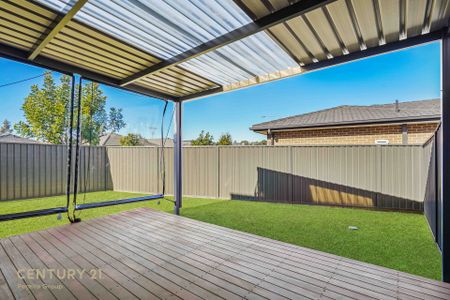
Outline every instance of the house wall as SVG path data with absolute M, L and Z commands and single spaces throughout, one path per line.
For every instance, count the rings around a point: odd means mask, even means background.
M 389 140 L 389 144 L 403 144 L 403 125 L 385 125 L 381 126 L 373 126 L 357 127 L 318 129 L 312 129 L 295 131 L 275 132 L 273 140 L 275 145 L 349 145 L 374 144 L 376 140 Z M 439 123 L 417 123 L 417 124 L 407 124 L 407 136 L 408 144 L 422 144 L 431 138 Z M 268 138 L 268 144 L 271 145 L 271 138 Z

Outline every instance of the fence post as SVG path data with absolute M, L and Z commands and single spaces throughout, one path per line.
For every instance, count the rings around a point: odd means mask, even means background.
M 439 153 L 438 149 L 439 145 L 438 140 L 438 136 L 439 132 L 436 132 L 433 138 L 433 153 L 430 155 L 433 157 L 434 169 L 434 177 L 435 207 L 435 240 L 439 247 L 440 249 L 440 238 L 439 240 L 440 231 L 438 215 L 439 215 L 439 195 L 440 191 L 439 186 L 438 180 L 439 182 Z
M 377 181 L 377 185 L 378 191 L 377 189 L 375 196 L 376 196 L 375 203 L 376 201 L 375 206 L 377 208 L 379 208 L 380 205 L 379 200 L 379 194 L 382 193 L 382 185 L 383 171 L 382 173 L 383 163 L 382 147 L 381 145 L 377 145 L 377 147 L 379 166 L 377 169 L 379 174 L 376 176 L 378 183 Z
M 182 206 L 182 185 L 183 181 L 182 172 L 183 168 L 182 159 L 183 155 L 182 154 L 182 102 L 175 102 L 175 123 L 174 130 L 175 128 L 174 137 L 174 196 L 175 202 L 174 213 L 178 216 L 180 213 L 180 209 Z
M 220 146 L 216 146 L 217 148 L 217 198 L 220 198 L 220 183 L 221 185 L 220 176 Z
M 439 164 L 441 179 L 441 205 L 441 230 L 442 270 L 442 278 L 444 282 L 450 282 L 450 198 L 450 174 L 449 170 L 450 162 L 450 82 L 450 36 L 448 33 L 443 36 L 441 44 L 441 118 L 441 133 L 440 137 L 441 149 L 440 166 Z
M 106 146 L 103 146 L 102 149 L 103 149 L 104 157 L 103 161 L 104 179 L 104 190 L 107 191 L 107 165 L 108 167 L 107 151 Z
M 293 176 L 294 178 L 293 171 L 293 155 L 292 146 L 288 146 L 288 164 L 289 166 L 288 183 L 290 191 L 289 197 L 292 204 L 294 203 L 294 191 Z
M 160 191 L 161 185 L 160 180 L 164 180 L 163 179 L 159 177 L 161 177 L 162 172 L 166 171 L 165 170 L 161 170 L 161 162 L 163 153 L 159 153 L 163 151 L 162 145 L 161 148 L 158 146 L 155 147 L 156 151 L 156 164 L 157 166 L 156 170 L 157 170 L 156 174 L 157 180 L 156 193 L 160 193 Z M 161 191 L 162 193 L 162 190 Z

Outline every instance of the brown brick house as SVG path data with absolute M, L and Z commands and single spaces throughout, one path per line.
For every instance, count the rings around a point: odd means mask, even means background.
M 266 135 L 268 140 L 268 145 L 286 145 L 290 144 L 313 145 L 364 144 L 423 144 L 433 135 L 440 121 L 440 99 L 405 102 L 397 102 L 390 104 L 363 106 L 340 106 L 300 115 L 293 116 L 253 125 L 250 130 Z

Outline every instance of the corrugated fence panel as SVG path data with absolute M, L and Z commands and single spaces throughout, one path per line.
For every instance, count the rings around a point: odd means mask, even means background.
M 191 147 L 183 149 L 183 183 L 184 185 L 183 194 L 188 195 L 210 197 L 218 197 L 218 177 L 219 173 L 218 164 L 219 163 L 218 156 L 220 149 L 217 147 Z
M 278 202 L 291 202 L 290 182 L 289 175 L 290 170 L 289 163 L 289 157 L 290 147 L 276 147 L 258 146 L 250 147 L 229 146 L 225 147 L 220 147 L 220 198 L 273 201 Z
M 165 179 L 166 187 L 166 194 L 168 194 L 172 195 L 174 192 L 174 180 L 173 182 L 174 176 L 174 162 L 173 158 L 174 154 L 173 148 L 165 148 L 163 153 L 160 149 L 160 156 L 164 155 L 165 159 L 165 175 L 166 181 Z M 184 190 L 187 187 L 183 187 Z M 199 196 L 203 196 L 201 195 L 196 195 Z
M 434 136 L 424 147 L 424 154 L 423 164 L 425 169 L 428 165 L 428 174 L 425 189 L 424 209 L 424 213 L 428 221 L 428 223 L 438 245 L 440 245 L 439 236 L 439 232 L 438 209 L 439 209 L 438 205 L 439 201 L 438 202 L 439 193 L 437 181 L 437 171 L 436 166 L 438 165 L 436 160 L 437 156 L 436 146 L 438 146 Z
M 304 146 L 302 147 L 293 147 L 293 178 L 294 186 L 293 197 L 295 203 L 310 203 L 332 205 L 357 206 L 371 207 L 375 206 L 375 201 L 374 192 L 377 188 L 377 179 L 376 148 L 368 146 L 322 146 L 316 147 Z
M 66 190 L 67 158 L 67 146 L 60 145 L 23 144 L 5 143 L 0 143 L 0 200 L 9 200 L 51 196 L 65 194 Z M 80 151 L 79 188 L 79 192 L 88 191 L 98 191 L 108 189 L 106 177 L 106 148 L 102 147 L 81 147 Z
M 106 147 L 90 147 L 84 146 L 80 148 L 79 177 L 78 192 L 88 192 L 105 190 L 109 189 L 106 174 L 106 169 L 107 165 L 106 158 Z M 66 178 L 64 174 L 61 181 L 58 185 L 64 189 L 66 185 Z M 62 168 L 65 169 L 66 165 L 66 151 L 58 161 L 64 161 Z M 51 181 L 55 183 L 55 180 Z
M 381 151 L 381 187 L 379 191 L 379 206 L 385 208 L 413 210 L 418 210 L 423 209 L 423 203 L 425 195 L 426 176 L 428 175 L 428 167 L 425 169 L 422 163 L 424 158 L 423 153 L 426 149 L 419 147 L 391 146 L 393 147 L 380 147 Z
M 429 167 L 430 151 L 420 146 L 356 146 L 315 146 L 259 147 L 220 147 L 219 178 L 220 198 L 245 199 L 252 199 L 268 201 L 302 203 L 383 208 L 388 209 L 422 210 Z
M 422 210 L 424 199 L 430 196 L 430 164 L 431 146 L 351 146 L 245 146 L 189 147 L 183 148 L 183 194 L 193 196 L 268 201 L 290 203 L 302 203 L 412 210 Z M 81 147 L 79 191 L 112 190 L 154 194 L 162 191 L 162 180 L 160 170 L 163 166 L 161 149 L 153 147 Z M 64 145 L 0 144 L 0 200 L 28 198 L 65 194 L 67 149 Z M 173 194 L 173 148 L 165 148 L 166 194 Z
M 111 189 L 118 191 L 134 192 L 139 193 L 157 193 L 159 189 L 158 181 L 159 182 L 158 170 L 159 166 L 158 149 L 154 147 L 108 147 L 107 150 L 108 170 L 110 178 L 109 180 Z

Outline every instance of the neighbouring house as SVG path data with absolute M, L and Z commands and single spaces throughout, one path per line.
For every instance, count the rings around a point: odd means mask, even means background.
M 99 145 L 102 146 L 121 146 L 120 141 L 123 136 L 119 134 L 115 133 L 108 133 L 108 134 L 101 136 L 100 139 Z M 155 138 L 149 139 L 141 138 L 140 141 L 140 146 L 161 146 L 162 143 L 161 138 Z M 168 138 L 165 142 L 165 147 L 173 147 L 173 140 Z M 190 142 L 184 140 L 183 145 L 190 145 Z
M 108 133 L 108 134 L 101 136 L 100 139 L 99 145 L 104 146 L 121 146 L 120 139 L 125 136 L 115 133 Z M 142 146 L 156 146 L 160 144 L 151 143 L 148 139 L 142 138 L 139 141 L 139 145 Z
M 3 134 L 0 134 L 0 143 L 8 143 L 27 144 L 42 144 L 41 142 L 31 139 L 18 136 L 11 133 L 7 133 Z
M 258 133 L 266 135 L 268 145 L 313 145 L 364 144 L 423 144 L 433 135 L 440 121 L 440 99 L 405 102 L 398 102 L 387 104 L 364 106 L 340 106 L 309 113 L 293 116 L 253 125 L 250 129 Z

